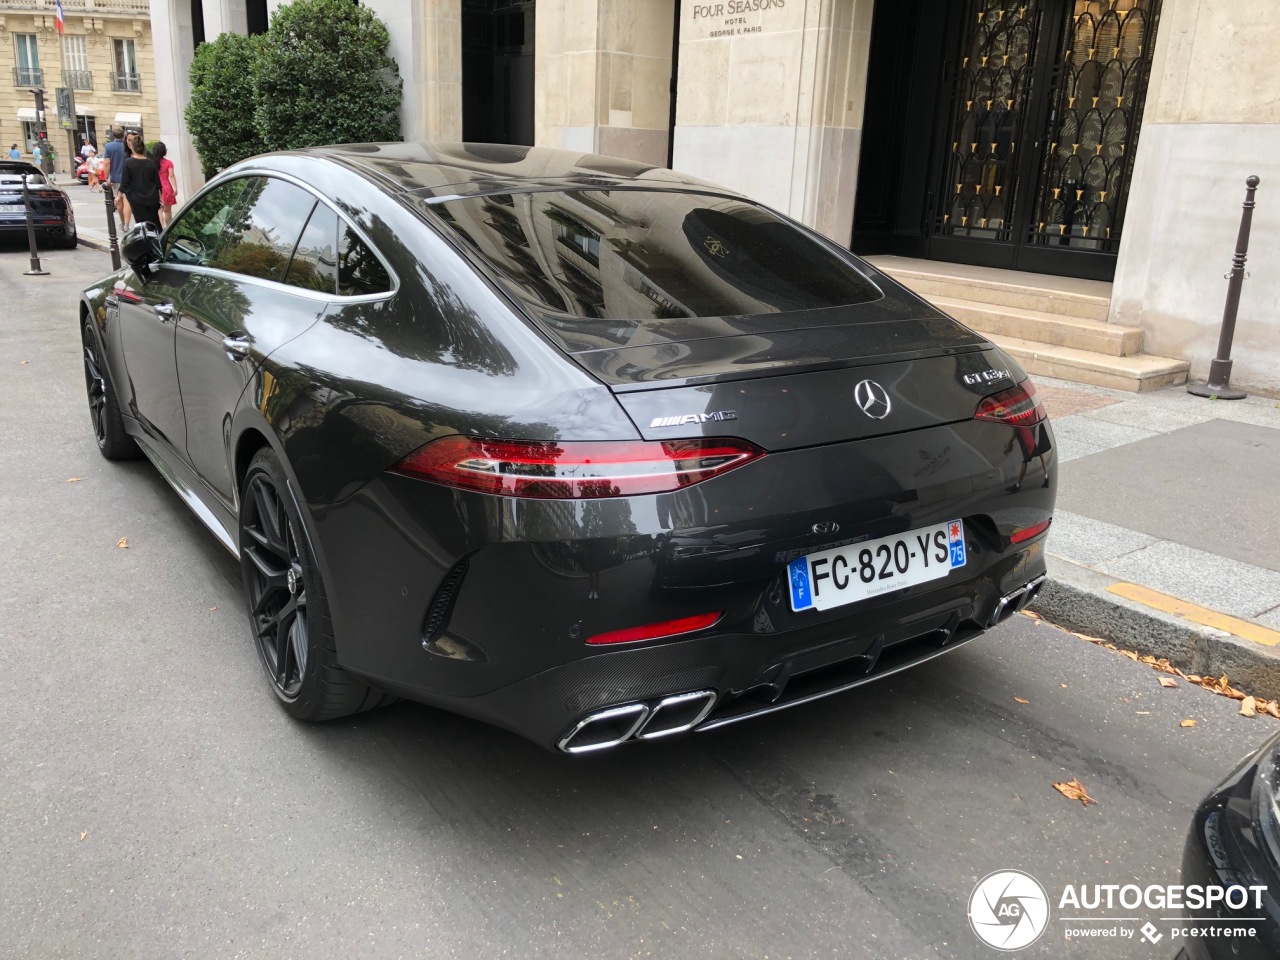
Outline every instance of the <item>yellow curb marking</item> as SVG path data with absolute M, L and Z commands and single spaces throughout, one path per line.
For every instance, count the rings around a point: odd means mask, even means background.
M 1280 632 L 1191 603 L 1133 583 L 1119 582 L 1107 587 L 1107 591 L 1156 609 L 1181 616 L 1195 622 L 1222 630 L 1248 640 L 1269 646 L 1280 645 Z

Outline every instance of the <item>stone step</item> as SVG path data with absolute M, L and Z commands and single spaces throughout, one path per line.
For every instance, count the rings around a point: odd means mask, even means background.
M 1063 346 L 1051 345 L 1025 339 L 989 334 L 991 340 L 1016 359 L 1028 373 L 1134 392 L 1144 392 L 1186 382 L 1190 363 L 1185 361 L 1142 354 L 1120 357 Z
M 969 299 L 954 299 L 930 294 L 925 297 L 935 306 L 974 329 L 981 332 L 1120 357 L 1138 355 L 1142 350 L 1143 334 L 1142 328 L 1114 325 L 1099 320 L 973 301 Z
M 1111 284 L 1105 282 L 1023 273 L 1015 271 L 888 256 L 867 257 L 874 266 L 926 299 L 937 297 L 1002 305 L 1026 310 L 1105 321 L 1109 312 Z

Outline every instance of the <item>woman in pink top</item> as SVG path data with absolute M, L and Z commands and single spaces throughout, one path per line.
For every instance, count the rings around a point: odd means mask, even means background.
M 161 187 L 160 221 L 162 228 L 167 226 L 172 218 L 172 207 L 177 204 L 176 191 L 176 182 L 173 163 L 167 159 L 167 149 L 163 141 L 157 141 L 154 146 L 152 152 L 152 159 L 157 163 Z

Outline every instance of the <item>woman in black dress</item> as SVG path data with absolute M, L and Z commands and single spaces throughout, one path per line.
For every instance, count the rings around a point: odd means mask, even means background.
M 141 134 L 129 134 L 126 144 L 131 154 L 125 161 L 120 183 L 120 191 L 128 201 L 135 223 L 149 223 L 160 229 L 159 210 L 161 202 L 161 187 L 157 164 L 145 153 L 145 146 Z

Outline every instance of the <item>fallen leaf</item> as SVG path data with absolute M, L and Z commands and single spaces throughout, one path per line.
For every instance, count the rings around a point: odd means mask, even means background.
M 88 831 L 81 831 L 80 837 L 80 841 L 84 841 L 88 835 Z
M 1197 721 L 1193 719 L 1184 719 L 1180 722 L 1180 726 L 1184 728 L 1188 728 L 1196 726 Z
M 1127 650 L 1121 650 L 1122 655 L 1136 662 L 1139 660 L 1139 656 L 1136 652 Z
M 1078 779 L 1073 779 L 1066 782 L 1054 782 L 1053 787 L 1070 800 L 1079 800 L 1085 807 L 1098 801 L 1088 795 L 1085 788 Z
M 1195 675 L 1186 675 L 1185 678 L 1190 682 L 1199 684 L 1198 683 L 1202 682 L 1202 677 Z
M 1275 701 L 1270 701 L 1266 706 L 1265 710 L 1268 714 L 1277 719 L 1280 719 L 1280 704 Z
M 1014 696 L 1013 699 L 1017 702 L 1024 705 L 1029 704 L 1029 700 L 1021 697 Z
M 81 477 L 71 477 L 66 480 L 67 483 L 73 483 L 80 482 L 84 479 Z
M 1179 686 L 1176 681 L 1169 677 L 1159 677 L 1159 683 L 1161 687 L 1172 688 Z
M 122 549 L 127 548 L 129 545 L 126 537 L 121 537 L 117 543 L 117 547 Z
M 1256 699 L 1252 696 L 1245 696 L 1241 703 L 1240 713 L 1247 717 L 1253 717 L 1257 715 L 1257 710 Z
M 1065 683 L 1060 683 L 1060 687 L 1064 689 L 1068 688 L 1068 685 Z
M 209 608 L 210 611 L 215 611 L 218 609 L 217 606 L 214 606 Z
M 1021 611 L 1022 615 L 1030 619 L 1039 621 L 1044 619 L 1041 615 L 1033 611 L 1027 610 Z

